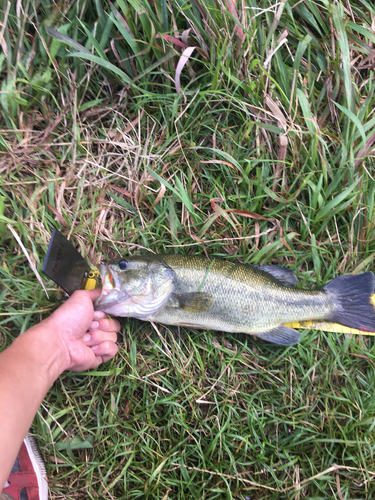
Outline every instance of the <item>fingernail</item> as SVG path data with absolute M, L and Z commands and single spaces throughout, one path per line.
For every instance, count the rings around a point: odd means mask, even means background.
M 87 333 L 83 336 L 82 340 L 84 340 L 82 341 L 86 343 L 87 342 L 91 339 L 91 335 L 88 333 Z
M 94 320 L 98 320 L 106 318 L 107 315 L 106 314 L 104 311 L 99 310 L 94 312 Z
M 96 346 L 92 346 L 92 350 L 96 351 L 98 349 L 99 345 L 94 345 Z
M 99 322 L 97 321 L 93 321 L 90 326 L 90 329 L 93 330 L 98 329 L 99 325 Z

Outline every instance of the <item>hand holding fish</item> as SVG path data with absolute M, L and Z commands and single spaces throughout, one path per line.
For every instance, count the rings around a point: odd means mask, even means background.
M 77 291 L 46 320 L 44 326 L 56 336 L 59 342 L 59 347 L 62 351 L 61 362 L 66 364 L 59 370 L 81 371 L 94 368 L 101 363 L 109 360 L 117 353 L 116 334 L 121 329 L 118 321 L 108 317 L 103 311 L 94 311 L 93 301 L 100 296 L 101 290 Z

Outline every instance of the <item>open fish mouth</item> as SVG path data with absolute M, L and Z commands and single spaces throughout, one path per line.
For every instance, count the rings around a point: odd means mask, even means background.
M 119 293 L 120 289 L 116 286 L 116 281 L 112 273 L 111 272 L 110 268 L 102 264 L 99 267 L 100 274 L 102 279 L 103 286 L 102 291 L 102 296 L 105 296 L 109 294 L 109 292 L 118 291 Z
M 110 268 L 107 268 L 107 271 L 105 277 L 105 281 L 109 282 L 112 286 L 112 288 L 116 288 L 116 283 L 114 278 L 111 272 Z
M 102 292 L 99 298 L 95 301 L 94 306 L 95 310 L 103 309 L 107 309 L 118 304 L 119 302 L 124 303 L 131 300 L 131 296 L 120 288 L 120 283 L 117 283 L 115 278 L 111 271 L 110 267 L 104 264 L 101 264 L 98 266 L 103 285 Z
M 146 301 L 145 305 L 142 300 L 144 296 L 132 296 L 123 289 L 121 276 L 117 275 L 116 271 L 112 269 L 110 265 L 100 264 L 98 267 L 101 275 L 103 286 L 101 296 L 95 301 L 94 308 L 96 310 L 102 310 L 107 313 L 114 316 L 133 317 L 137 317 L 141 318 L 148 317 L 151 308 L 147 301 Z M 150 290 L 147 289 L 146 298 Z M 139 299 L 141 299 L 141 303 L 139 303 Z

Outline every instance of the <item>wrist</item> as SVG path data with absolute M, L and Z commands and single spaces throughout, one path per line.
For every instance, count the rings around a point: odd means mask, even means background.
M 27 343 L 28 355 L 31 359 L 47 379 L 51 386 L 59 375 L 69 367 L 69 354 L 65 345 L 61 340 L 54 322 L 47 319 L 32 327 L 19 337 L 19 341 Z

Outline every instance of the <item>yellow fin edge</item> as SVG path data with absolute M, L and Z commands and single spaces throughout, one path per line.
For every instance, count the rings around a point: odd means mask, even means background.
M 356 335 L 366 335 L 375 336 L 375 332 L 368 332 L 352 328 L 347 327 L 339 324 L 327 321 L 323 321 L 307 320 L 309 321 L 294 322 L 286 324 L 286 326 L 297 329 L 312 329 L 330 332 L 336 333 L 340 333 Z M 375 306 L 375 294 L 373 294 L 370 299 L 371 303 Z
M 324 331 L 328 332 L 349 334 L 356 335 L 366 335 L 375 336 L 375 332 L 368 332 L 352 328 L 347 327 L 339 324 L 326 321 L 314 321 L 313 320 L 309 321 L 294 322 L 284 325 L 296 329 L 311 329 Z

